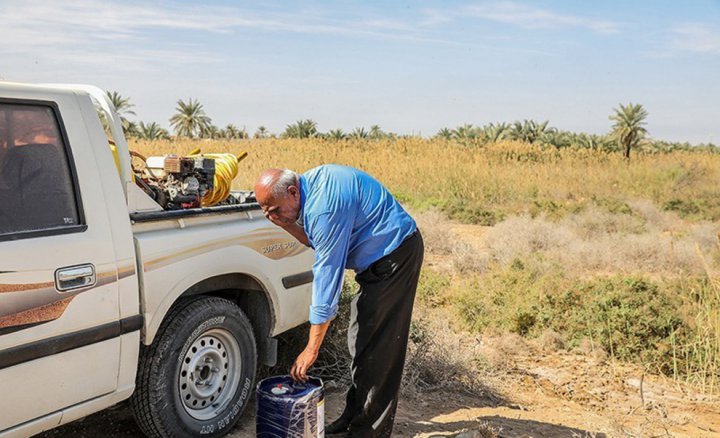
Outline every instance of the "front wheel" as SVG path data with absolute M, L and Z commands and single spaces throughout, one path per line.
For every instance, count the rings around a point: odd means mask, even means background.
M 256 370 L 256 347 L 251 324 L 240 308 L 231 301 L 216 297 L 194 297 L 178 304 L 169 314 L 161 326 L 152 345 L 142 349 L 135 391 L 130 401 L 136 422 L 147 436 L 155 438 L 203 436 L 213 438 L 225 435 L 239 419 L 250 398 Z

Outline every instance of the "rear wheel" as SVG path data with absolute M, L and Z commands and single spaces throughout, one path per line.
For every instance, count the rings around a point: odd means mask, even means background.
M 227 434 L 240 417 L 251 395 L 256 369 L 256 347 L 251 324 L 239 307 L 229 300 L 216 297 L 195 297 L 179 303 L 170 313 L 161 326 L 152 345 L 142 349 L 135 391 L 131 399 L 131 406 L 137 422 L 144 433 L 150 437 L 219 437 Z

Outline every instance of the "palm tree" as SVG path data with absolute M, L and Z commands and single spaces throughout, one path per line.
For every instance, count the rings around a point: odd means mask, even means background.
M 386 135 L 380 127 L 379 125 L 372 125 L 368 134 L 369 138 L 370 138 L 375 140 L 384 138 Z
M 612 129 L 612 134 L 624 150 L 624 157 L 629 160 L 630 156 L 630 150 L 638 145 L 645 137 L 648 131 L 645 127 L 648 113 L 640 104 L 634 104 L 630 103 L 624 107 L 621 103 L 618 108 L 614 109 L 615 113 L 608 117 L 614 122 Z
M 555 146 L 557 149 L 580 145 L 579 134 L 568 131 L 561 131 L 554 128 L 550 128 L 541 133 L 538 140 L 546 144 Z
M 337 141 L 344 140 L 348 137 L 347 136 L 343 131 L 342 129 L 334 129 L 327 132 L 327 138 L 333 140 Z
M 478 129 L 471 124 L 466 124 L 461 126 L 460 126 L 453 130 L 452 133 L 453 138 L 459 140 L 467 140 L 474 139 L 478 137 Z
M 259 126 L 256 131 L 254 135 L 255 138 L 266 138 L 269 136 L 269 132 L 265 126 Z
M 138 125 L 137 129 L 140 138 L 147 140 L 165 140 L 170 138 L 168 131 L 161 127 L 158 123 L 154 122 L 146 124 L 141 121 Z
M 546 121 L 538 123 L 534 120 L 524 120 L 521 122 L 516 120 L 513 124 L 510 133 L 511 137 L 515 140 L 521 141 L 529 143 L 534 143 L 538 141 L 544 141 L 548 142 L 549 137 L 558 132 L 556 128 L 548 127 L 550 121 Z
M 222 131 L 221 129 L 222 136 L 223 138 L 228 139 L 234 139 L 238 138 L 240 130 L 233 124 L 228 124 Z
M 366 131 L 364 127 L 358 127 L 353 130 L 349 135 L 350 138 L 357 139 L 364 139 L 368 138 L 369 134 L 368 131 Z
M 608 142 L 606 137 L 594 134 L 579 133 L 581 134 L 577 134 L 574 140 L 574 145 L 580 147 L 590 149 L 594 149 L 601 150 L 606 148 Z
M 120 95 L 117 91 L 106 91 L 106 94 L 110 100 L 113 106 L 115 111 L 120 118 L 122 126 L 124 133 L 126 133 L 129 127 L 131 122 L 126 118 L 126 115 L 136 115 L 134 111 L 130 108 L 134 108 L 134 104 L 130 103 L 129 98 L 125 98 Z
M 249 137 L 245 129 L 241 129 L 237 128 L 234 124 L 228 124 L 224 129 L 220 131 L 222 138 L 229 139 L 245 139 Z
M 287 138 L 301 138 L 301 132 L 300 125 L 303 121 L 298 121 L 297 123 L 293 124 L 288 124 L 285 129 L 285 130 L 282 135 L 282 137 Z
M 509 124 L 503 123 L 490 123 L 482 128 L 483 133 L 487 141 L 494 143 L 498 142 L 502 140 L 509 134 L 510 128 Z
M 445 128 L 440 129 L 436 135 L 436 137 L 441 138 L 446 140 L 450 140 L 453 136 L 453 131 L 449 129 L 447 127 Z
M 288 138 L 308 138 L 317 136 L 318 133 L 317 128 L 317 123 L 310 119 L 298 121 L 294 124 L 287 125 L 284 134 L 283 132 L 283 137 Z
M 211 124 L 211 119 L 206 114 L 202 105 L 198 101 L 191 98 L 187 103 L 181 100 L 178 100 L 175 114 L 169 120 L 178 137 L 184 137 L 195 138 L 201 136 Z
M 209 139 L 217 139 L 225 137 L 225 133 L 219 128 L 213 124 L 209 124 L 202 129 L 200 134 L 200 138 Z
M 131 121 L 127 121 L 127 127 L 123 127 L 124 135 L 128 138 L 136 137 L 141 137 L 141 134 L 138 123 Z M 110 132 L 106 124 L 106 120 L 103 113 L 99 113 L 103 115 L 101 121 L 103 125 L 108 133 Z

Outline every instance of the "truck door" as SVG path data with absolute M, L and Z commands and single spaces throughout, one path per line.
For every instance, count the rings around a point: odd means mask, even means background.
M 109 219 L 94 157 L 77 103 L 72 93 L 59 93 L 49 98 L 39 92 L 11 90 L 0 97 L 0 395 L 0 432 L 54 412 L 59 422 L 61 409 L 114 391 L 117 386 L 120 357 L 120 336 L 127 328 L 119 318 L 118 281 L 130 267 L 118 267 L 115 261 Z

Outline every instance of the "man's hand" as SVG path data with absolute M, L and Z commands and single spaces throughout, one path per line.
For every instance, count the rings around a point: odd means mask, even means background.
M 329 321 L 322 324 L 311 324 L 308 343 L 303 352 L 298 356 L 291 369 L 290 374 L 294 381 L 299 381 L 304 383 L 307 379 L 307 373 L 317 359 L 319 350 L 331 322 Z
M 267 211 L 264 211 L 264 215 L 270 222 L 279 227 L 284 228 L 288 225 L 288 224 L 284 222 L 283 223 L 281 218 Z
M 265 211 L 264 214 L 267 219 L 272 223 L 277 226 L 282 228 L 294 237 L 301 243 L 309 247 L 310 243 L 308 238 L 303 228 L 295 222 L 286 222 L 281 218 L 271 213 L 272 212 Z
M 307 373 L 317 359 L 318 355 L 318 351 L 307 347 L 297 358 L 292 367 L 290 374 L 294 381 L 307 382 Z

